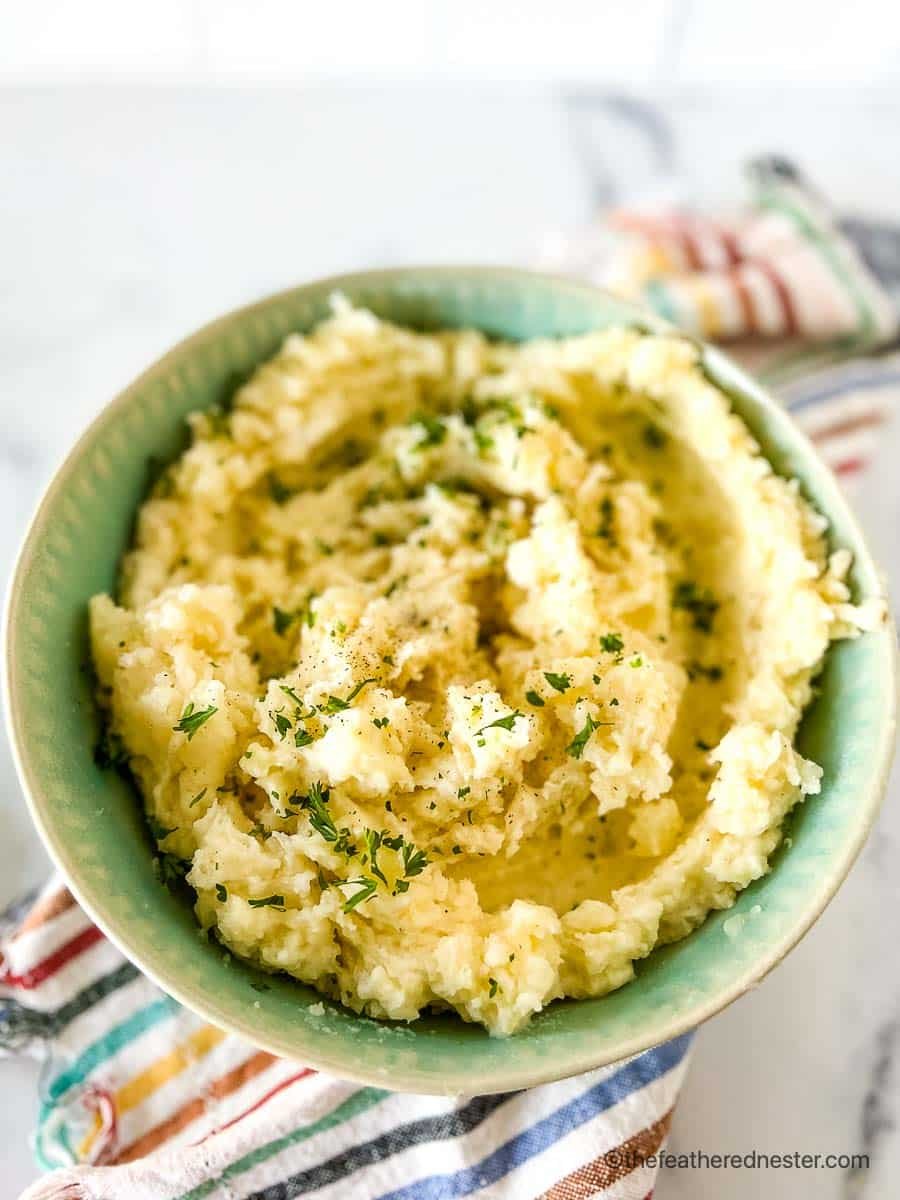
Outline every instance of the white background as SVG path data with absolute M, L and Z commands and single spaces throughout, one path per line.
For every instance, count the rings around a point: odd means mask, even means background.
M 218 313 L 270 290 L 332 271 L 416 261 L 530 262 L 549 230 L 578 230 L 601 201 L 670 188 L 705 204 L 739 200 L 741 164 L 752 154 L 776 149 L 796 157 L 838 207 L 900 217 L 900 5 L 706 0 L 418 2 L 159 0 L 152 4 L 107 0 L 0 0 L 0 579 L 5 581 L 29 511 L 53 465 L 97 408 L 174 340 Z M 672 1149 L 871 1152 L 874 1169 L 862 1180 L 835 1173 L 668 1172 L 660 1179 L 656 1200 L 851 1200 L 894 1197 L 900 1172 L 900 1050 L 900 965 L 895 955 L 900 815 L 890 797 L 881 824 L 840 896 L 805 942 L 767 982 L 702 1031 L 671 1139 Z M 0 1061 L 0 1194 L 12 1196 L 35 1174 L 26 1140 L 38 1106 L 36 1067 Z M 48 868 L 22 808 L 5 744 L 0 744 L 0 906 L 43 877 Z M 856 501 L 895 586 L 900 580 L 896 426 Z
M 13 82 L 140 80 L 148 81 L 280 83 L 312 80 L 460 78 L 624 83 L 632 87 L 767 84 L 893 87 L 900 64 L 900 13 L 892 0 L 753 0 L 451 0 L 155 0 L 141 4 L 119 0 L 5 0 L 0 39 L 0 75 Z

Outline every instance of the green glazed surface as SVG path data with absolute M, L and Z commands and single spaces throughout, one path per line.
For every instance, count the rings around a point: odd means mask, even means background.
M 110 589 L 147 481 L 148 458 L 171 459 L 183 445 L 185 415 L 222 399 L 239 376 L 272 354 L 289 331 L 308 329 L 325 316 L 334 289 L 383 316 L 415 327 L 474 326 L 502 338 L 568 335 L 621 322 L 661 323 L 586 285 L 508 269 L 428 268 L 367 273 L 305 285 L 230 314 L 180 344 L 104 409 L 82 437 L 53 480 L 29 530 L 13 581 L 7 614 L 6 704 L 21 780 L 39 831 L 79 901 L 124 953 L 171 994 L 213 1022 L 274 1052 L 346 1076 L 399 1090 L 469 1094 L 513 1089 L 572 1074 L 631 1055 L 699 1024 L 764 976 L 818 917 L 859 852 L 881 800 L 894 739 L 895 649 L 892 627 L 835 645 L 829 653 L 816 700 L 801 728 L 800 749 L 824 767 L 823 791 L 799 808 L 770 874 L 747 889 L 730 911 L 713 915 L 689 939 L 651 954 L 630 985 L 599 999 L 554 1003 L 513 1039 L 497 1040 L 454 1016 L 433 1016 L 405 1026 L 360 1018 L 289 978 L 264 977 L 272 990 L 255 991 L 261 974 L 201 939 L 190 906 L 160 885 L 151 867 L 152 851 L 135 794 L 122 778 L 93 764 L 97 721 L 87 676 L 86 603 L 94 593 Z M 787 416 L 726 357 L 706 349 L 706 368 L 729 394 L 779 472 L 798 477 L 807 495 L 829 519 L 834 546 L 847 546 L 855 557 L 852 580 L 857 599 L 882 592 L 883 583 L 832 476 Z

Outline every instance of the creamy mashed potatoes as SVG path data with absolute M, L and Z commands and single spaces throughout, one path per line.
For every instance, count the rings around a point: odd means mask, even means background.
M 307 336 L 295 336 L 237 392 L 232 409 L 192 417 L 193 442 L 141 507 L 135 544 L 123 563 L 119 603 L 100 595 L 91 604 L 93 650 L 103 706 L 142 791 L 165 869 L 186 871 L 200 922 L 238 955 L 291 974 L 370 1016 L 411 1020 L 427 1006 L 447 1007 L 501 1035 L 513 1032 L 556 996 L 595 996 L 623 985 L 655 945 L 681 938 L 765 871 L 788 810 L 819 787 L 820 769 L 791 744 L 827 644 L 878 617 L 848 604 L 846 554 L 826 555 L 823 519 L 771 469 L 686 340 L 622 328 L 564 340 L 498 346 L 473 331 L 418 335 L 337 303 L 336 315 Z

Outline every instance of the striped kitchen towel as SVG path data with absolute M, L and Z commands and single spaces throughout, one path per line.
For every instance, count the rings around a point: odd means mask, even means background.
M 656 1170 L 641 1161 L 662 1147 L 687 1060 L 690 1038 L 686 1036 L 623 1063 L 525 1092 L 453 1099 L 398 1094 L 341 1081 L 265 1053 L 199 1019 L 144 978 L 89 921 L 60 882 L 53 881 L 26 914 L 13 913 L 2 946 L 0 1038 L 8 1052 L 34 1052 L 44 1057 L 36 1143 L 39 1165 L 54 1171 L 26 1191 L 27 1200 L 283 1200 L 300 1196 L 323 1200 L 442 1200 L 453 1197 L 643 1200 L 651 1194 Z
M 543 268 L 581 276 L 641 303 L 695 336 L 728 342 L 728 351 L 778 394 L 839 475 L 850 480 L 866 465 L 877 443 L 878 427 L 888 418 L 900 385 L 900 356 L 886 353 L 900 338 L 900 227 L 870 221 L 839 219 L 793 164 L 771 155 L 749 164 L 750 195 L 746 207 L 735 216 L 715 218 L 686 209 L 634 208 L 600 214 L 596 223 L 574 233 L 549 237 L 538 260 Z
M 648 1200 L 657 1174 L 648 1158 L 664 1145 L 691 1040 L 686 1036 L 620 1064 L 517 1094 L 451 1099 L 397 1094 L 343 1082 L 263 1052 L 209 1025 L 154 987 L 93 927 L 61 883 L 53 881 L 33 905 L 17 906 L 0 931 L 0 1042 L 7 1052 L 35 1053 L 44 1060 L 35 1144 L 39 1165 L 52 1172 L 27 1191 L 23 1200 L 283 1200 L 303 1196 L 319 1200 L 442 1200 L 453 1197 Z M 771 158 L 753 167 L 754 194 L 746 214 L 729 223 L 681 213 L 619 213 L 601 227 L 558 241 L 543 263 L 619 287 L 698 335 L 741 339 L 731 348 L 771 383 L 839 475 L 851 481 L 871 459 L 881 425 L 900 396 L 900 356 L 884 353 L 896 337 L 900 286 L 900 232 L 859 222 L 840 224 L 789 165 Z

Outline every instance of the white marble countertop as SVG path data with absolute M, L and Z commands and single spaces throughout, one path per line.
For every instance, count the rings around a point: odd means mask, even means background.
M 221 311 L 273 289 L 343 269 L 424 261 L 530 262 L 543 235 L 585 222 L 595 203 L 677 178 L 689 195 L 738 199 L 740 163 L 752 153 L 777 149 L 796 157 L 840 206 L 884 215 L 900 211 L 900 177 L 894 153 L 900 94 L 710 91 L 658 96 L 656 108 L 621 99 L 613 115 L 599 113 L 591 95 L 497 87 L 459 90 L 25 90 L 0 90 L 0 576 L 6 578 L 26 519 L 51 468 L 96 409 L 174 340 Z M 839 1171 L 666 1171 L 657 1186 L 659 1200 L 881 1199 L 895 1194 L 900 1162 L 900 964 L 892 952 L 893 916 L 900 906 L 900 812 L 896 785 L 861 860 L 828 912 L 780 970 L 702 1030 L 669 1145 L 672 1150 L 869 1152 L 871 1172 L 853 1179 Z M 10 1197 L 35 1175 L 27 1142 L 37 1108 L 37 1067 L 0 1060 L 0 1170 Z M 20 799 L 7 747 L 0 743 L 4 820 L 0 851 L 0 905 L 43 878 L 48 866 Z M 856 502 L 897 592 L 900 583 L 898 433 L 896 425 Z

